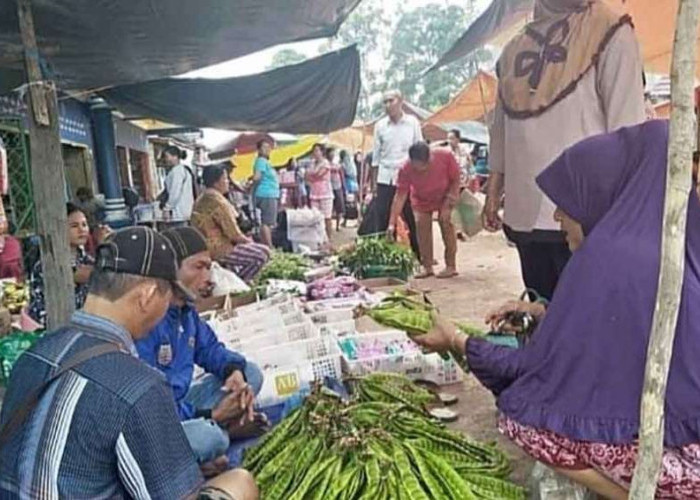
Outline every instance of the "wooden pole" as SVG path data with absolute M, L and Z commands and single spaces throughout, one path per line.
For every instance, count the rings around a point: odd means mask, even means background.
M 664 403 L 683 280 L 685 260 L 685 234 L 687 215 L 687 205 L 691 189 L 692 154 L 696 144 L 694 106 L 694 83 L 699 0 L 680 0 L 676 27 L 671 74 L 671 97 L 672 107 L 669 138 L 668 167 L 661 248 L 661 263 L 659 281 L 651 335 L 648 348 L 643 392 L 641 404 L 640 445 L 630 496 L 634 500 L 654 499 L 663 450 L 664 426 Z
M 57 95 L 54 83 L 43 79 L 39 64 L 39 57 L 30 0 L 17 0 L 19 24 L 25 55 L 25 66 L 29 90 L 28 122 L 29 126 L 32 181 L 37 219 L 37 228 L 41 243 L 41 254 L 44 278 L 47 327 L 53 329 L 67 322 L 74 308 L 74 289 L 70 250 L 67 235 L 67 220 L 65 204 L 65 178 L 60 139 Z

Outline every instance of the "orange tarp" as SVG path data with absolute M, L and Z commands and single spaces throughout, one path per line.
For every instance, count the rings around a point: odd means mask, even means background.
M 670 73 L 670 67 L 676 18 L 678 10 L 678 0 L 605 0 L 607 4 L 619 12 L 629 13 L 632 17 L 636 32 L 641 46 L 645 69 L 650 72 L 656 72 L 666 74 Z M 696 75 L 700 76 L 700 64 L 696 70 Z M 696 38 L 696 44 L 700 45 L 700 39 Z
M 483 71 L 479 71 L 476 77 L 469 82 L 450 102 L 431 116 L 426 122 L 433 124 L 448 123 L 454 123 L 468 121 L 476 121 L 480 120 L 494 108 L 496 103 L 498 80 L 494 75 Z
M 370 151 L 373 147 L 373 132 L 370 126 L 354 126 L 339 130 L 328 134 L 328 142 L 335 145 L 348 150 L 352 153 L 359 151 L 365 152 Z

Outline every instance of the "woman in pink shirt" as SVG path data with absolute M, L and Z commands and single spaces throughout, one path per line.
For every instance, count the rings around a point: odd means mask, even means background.
M 393 234 L 399 216 L 409 195 L 416 220 L 417 234 L 422 264 L 424 272 L 414 277 L 418 279 L 433 276 L 433 213 L 439 212 L 439 223 L 445 248 L 445 269 L 438 274 L 437 278 L 449 278 L 457 275 L 456 264 L 456 256 L 457 246 L 455 228 L 450 218 L 458 200 L 460 184 L 460 169 L 452 153 L 447 150 L 431 150 L 425 142 L 418 142 L 409 148 L 409 160 L 399 172 L 397 190 L 392 206 L 388 231 Z
M 333 193 L 331 183 L 331 168 L 329 162 L 324 158 L 325 150 L 324 145 L 316 143 L 313 147 L 312 154 L 313 162 L 306 174 L 306 179 L 309 184 L 310 188 L 309 198 L 311 207 L 321 212 L 325 220 L 326 231 L 330 241 L 332 226 L 333 200 Z

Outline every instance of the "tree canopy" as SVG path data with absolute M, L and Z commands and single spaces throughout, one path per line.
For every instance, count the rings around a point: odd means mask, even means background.
M 270 70 L 289 65 L 300 63 L 306 60 L 308 58 L 305 55 L 299 52 L 294 49 L 286 48 L 287 49 L 282 49 L 275 53 L 270 64 L 267 69 Z
M 366 120 L 377 115 L 381 110 L 380 93 L 389 88 L 399 88 L 408 101 L 432 110 L 444 105 L 474 75 L 479 67 L 492 63 L 492 56 L 489 50 L 481 50 L 452 65 L 424 76 L 424 72 L 443 55 L 476 17 L 474 6 L 475 0 L 467 0 L 461 5 L 450 5 L 434 3 L 408 11 L 401 9 L 391 20 L 382 0 L 363 0 L 342 26 L 336 37 L 330 40 L 320 48 L 320 53 L 355 43 L 361 55 L 363 87 L 358 108 L 358 118 Z
M 467 2 L 467 9 L 457 5 L 448 5 L 432 4 L 401 14 L 392 37 L 385 76 L 388 86 L 401 90 L 407 100 L 427 109 L 434 109 L 447 103 L 452 96 L 463 87 L 466 82 L 476 74 L 480 64 L 491 62 L 491 52 L 484 50 L 478 51 L 471 56 L 449 66 L 425 75 L 424 72 L 444 54 L 467 28 L 474 16 L 471 6 L 472 2 Z

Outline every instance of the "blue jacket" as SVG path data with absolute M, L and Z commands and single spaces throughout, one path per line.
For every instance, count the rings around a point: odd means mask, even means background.
M 217 338 L 214 332 L 192 306 L 188 305 L 183 307 L 171 306 L 162 321 L 151 331 L 147 337 L 137 342 L 136 347 L 141 359 L 164 374 L 173 391 L 178 412 L 181 420 L 187 420 L 195 417 L 197 409 L 185 400 L 192 381 L 195 364 L 224 381 L 235 370 L 244 371 L 247 362 L 243 356 L 227 349 Z

